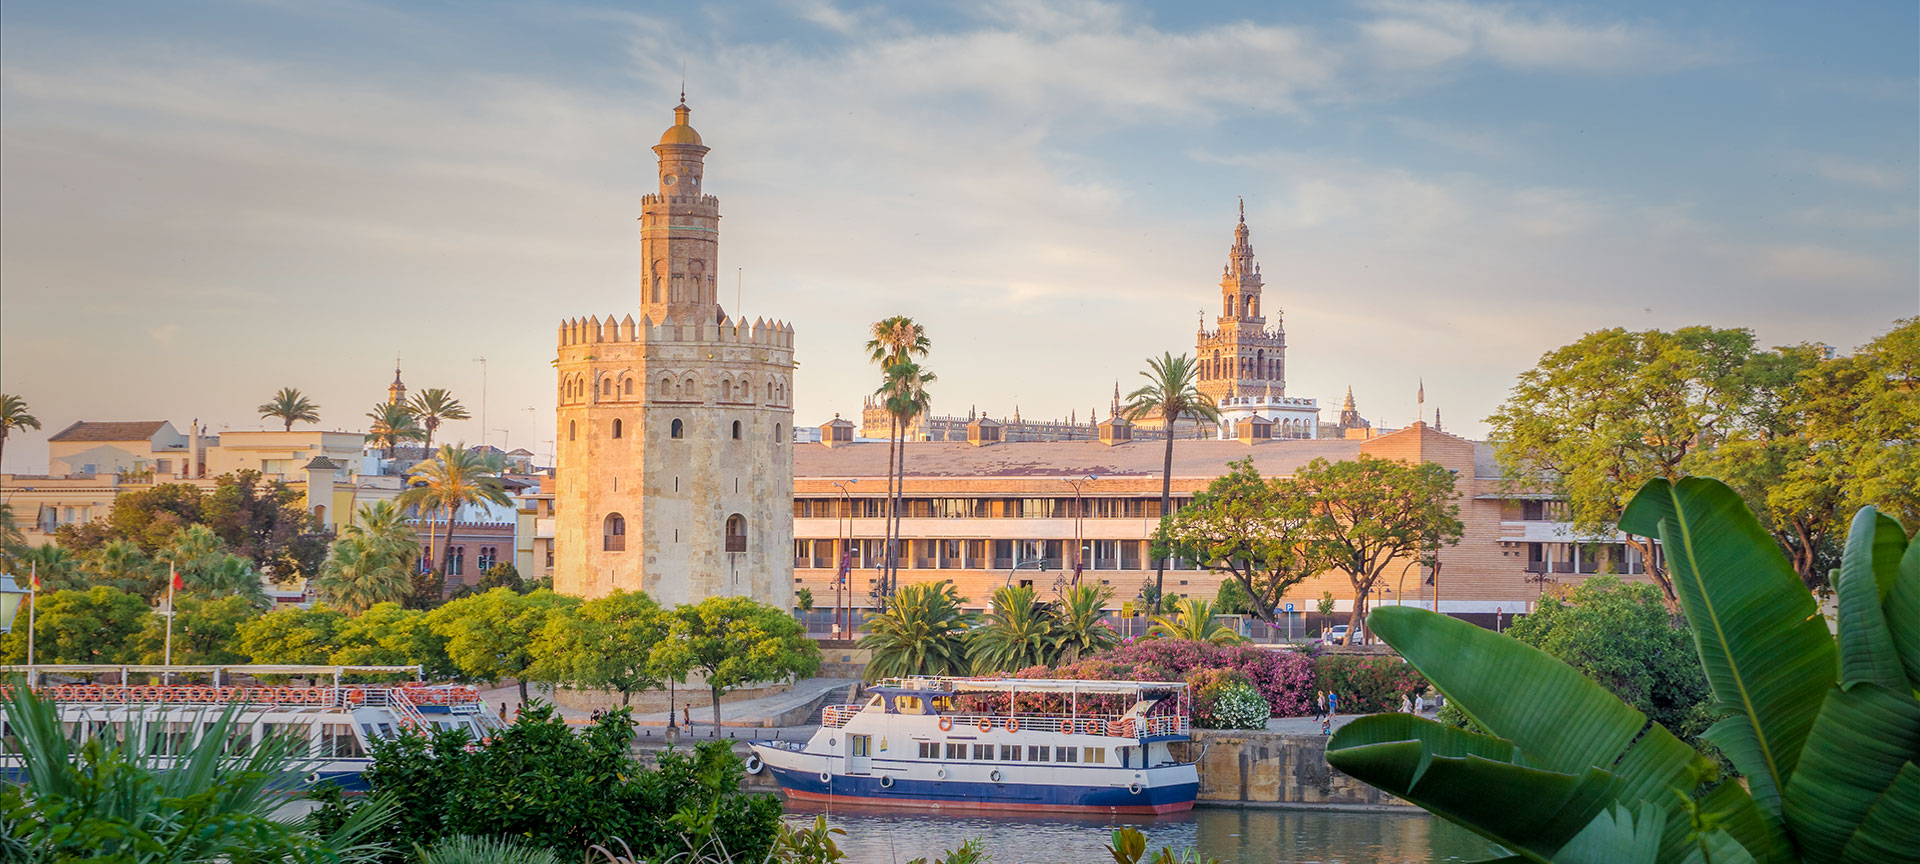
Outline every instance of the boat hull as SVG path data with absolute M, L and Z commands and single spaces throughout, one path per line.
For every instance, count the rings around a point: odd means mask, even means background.
M 768 769 L 790 798 L 806 801 L 833 802 L 917 809 L 1073 813 L 1164 814 L 1192 809 L 1197 793 L 1197 782 L 1142 787 L 1135 793 L 1130 787 L 979 782 L 956 780 L 923 780 L 895 777 L 890 786 L 882 786 L 883 775 L 825 775 L 769 764 Z

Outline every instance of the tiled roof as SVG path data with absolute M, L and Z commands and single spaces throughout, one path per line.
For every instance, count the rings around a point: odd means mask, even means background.
M 78 421 L 49 438 L 49 442 L 120 442 L 149 440 L 166 425 L 166 421 L 103 422 Z
M 905 472 L 911 476 L 1075 476 L 1095 473 L 1102 476 L 1159 475 L 1164 464 L 1165 440 L 1129 442 L 1110 446 L 1093 441 L 1004 443 L 978 447 L 962 442 L 907 442 Z M 1225 464 L 1251 455 L 1258 470 L 1266 476 L 1288 476 L 1317 457 L 1335 461 L 1358 458 L 1362 441 L 1333 439 L 1285 439 L 1246 444 L 1236 440 L 1184 439 L 1174 442 L 1173 475 L 1211 478 L 1222 473 Z M 794 473 L 797 478 L 885 476 L 888 462 L 887 441 L 844 443 L 831 448 L 815 443 L 794 444 Z

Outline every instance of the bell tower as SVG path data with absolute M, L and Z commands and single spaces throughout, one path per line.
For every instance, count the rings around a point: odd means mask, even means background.
M 704 157 L 709 151 L 689 121 L 691 110 L 682 98 L 674 110 L 675 120 L 653 149 L 658 157 L 658 192 L 643 197 L 641 221 L 643 276 L 641 307 L 643 315 L 656 325 L 671 319 L 680 323 L 716 323 L 726 319 L 717 301 L 716 278 L 718 271 L 718 201 L 703 191 Z
M 1228 398 L 1268 398 L 1285 396 L 1285 336 L 1276 313 L 1274 326 L 1269 328 L 1262 307 L 1263 279 L 1254 255 L 1242 200 L 1238 219 L 1220 283 L 1221 306 L 1214 331 L 1205 330 L 1204 320 L 1196 342 L 1201 373 L 1198 389 L 1218 402 Z

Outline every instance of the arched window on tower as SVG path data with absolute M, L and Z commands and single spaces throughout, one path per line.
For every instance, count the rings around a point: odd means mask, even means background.
M 576 440 L 576 422 L 570 420 L 568 424 L 568 439 L 570 442 Z
M 624 379 L 623 386 L 624 393 L 623 395 L 631 397 L 634 393 L 634 381 L 630 378 Z
M 783 443 L 783 424 L 779 423 L 776 423 L 774 429 L 773 440 L 775 444 L 779 444 Z
M 738 420 L 732 421 L 732 438 L 739 441 L 742 437 L 742 423 Z
M 1264 351 L 1262 350 L 1256 352 L 1255 369 L 1255 377 L 1265 377 L 1264 372 L 1266 367 Z
M 1252 295 L 1247 295 L 1243 298 L 1241 307 L 1245 317 L 1252 317 L 1255 315 L 1254 308 L 1254 300 Z
M 684 428 L 683 421 L 679 419 L 675 419 L 671 421 L 670 432 L 670 437 L 675 440 L 682 439 L 684 435 Z
M 612 422 L 611 428 L 612 438 L 617 439 L 622 438 L 623 428 L 622 420 L 616 418 Z
M 610 379 L 603 379 L 601 383 L 600 394 L 603 397 L 610 397 L 613 393 L 613 381 Z
M 603 524 L 603 551 L 624 551 L 626 527 L 624 517 L 617 513 L 611 513 L 605 517 Z
M 1225 316 L 1229 318 L 1235 317 L 1235 298 L 1229 295 L 1226 300 Z
M 725 524 L 725 551 L 743 553 L 747 551 L 747 542 L 746 523 L 744 517 L 737 513 L 729 516 Z

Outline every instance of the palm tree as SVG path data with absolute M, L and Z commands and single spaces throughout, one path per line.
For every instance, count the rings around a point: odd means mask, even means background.
M 41 592 L 65 590 L 84 590 L 87 586 L 85 578 L 80 569 L 80 561 L 68 550 L 53 543 L 48 543 L 27 550 L 19 556 L 18 565 L 29 572 L 36 572 L 41 582 Z M 26 578 L 23 574 L 15 573 L 17 577 Z
M 402 507 L 414 507 L 423 512 L 439 512 L 444 515 L 446 526 L 445 540 L 436 559 L 437 573 L 444 584 L 454 520 L 460 507 L 488 503 L 510 507 L 511 500 L 499 479 L 486 473 L 483 459 L 462 445 L 444 445 L 432 459 L 414 466 L 409 473 L 410 487 L 397 498 Z
M 294 421 L 316 423 L 321 419 L 317 413 L 319 406 L 307 399 L 298 388 L 282 387 L 272 400 L 259 406 L 257 410 L 263 418 L 277 418 L 284 421 L 284 431 L 290 431 Z
M 332 544 L 315 586 L 323 602 L 350 615 L 358 615 L 380 602 L 402 603 L 413 589 L 411 568 L 408 561 L 381 547 L 381 543 L 361 535 L 343 537 Z
M 407 557 L 410 565 L 412 556 L 418 552 L 418 539 L 403 509 L 387 499 L 361 506 L 353 522 L 342 531 L 342 536 L 355 537 L 377 545 L 385 553 Z
M 859 648 L 872 652 L 866 669 L 867 680 L 915 675 L 965 675 L 968 669 L 967 633 L 978 616 L 963 609 L 964 600 L 950 583 L 904 585 L 885 612 L 867 620 L 863 626 L 868 632 L 859 642 Z
M 976 675 L 1015 671 L 1033 666 L 1051 665 L 1056 658 L 1060 636 L 1057 614 L 1051 604 L 1036 600 L 1034 589 L 1024 586 L 1004 586 L 993 593 L 990 609 L 983 624 L 975 630 L 969 644 L 969 652 L 973 670 Z
M 912 361 L 901 361 L 887 367 L 885 382 L 879 392 L 884 398 L 884 407 L 894 419 L 896 427 L 902 431 L 897 460 L 892 460 L 899 478 L 894 491 L 897 498 L 904 499 L 905 456 L 904 431 L 910 427 L 913 419 L 930 408 L 931 397 L 924 388 L 936 380 L 936 376 Z M 888 537 L 899 538 L 902 507 L 895 506 L 889 518 Z M 897 586 L 898 556 L 890 556 L 890 570 L 887 580 L 887 593 L 891 594 Z
M 1157 417 L 1162 420 L 1166 435 L 1161 504 L 1162 519 L 1171 513 L 1171 477 L 1175 423 L 1183 417 L 1218 421 L 1219 414 L 1212 400 L 1196 388 L 1198 365 L 1186 355 L 1174 356 L 1169 352 L 1161 358 L 1148 358 L 1149 370 L 1139 373 L 1150 382 L 1129 394 L 1125 412 L 1133 420 Z M 1155 589 L 1151 614 L 1160 612 L 1164 588 L 1165 557 L 1156 560 Z
M 431 453 L 433 436 L 445 420 L 470 420 L 470 414 L 464 407 L 448 390 L 441 388 L 429 388 L 416 393 L 409 401 L 407 406 L 424 431 L 423 448 Z
M 157 556 L 159 560 L 172 564 L 189 590 L 215 597 L 235 595 L 246 597 L 256 605 L 265 605 L 268 599 L 259 574 L 250 559 L 230 553 L 224 541 L 207 526 L 195 524 L 177 530 Z
M 154 563 L 134 542 L 116 538 L 92 552 L 88 563 L 94 582 L 105 584 L 120 590 L 141 595 L 150 599 L 163 587 L 164 574 L 159 572 Z
M 883 375 L 890 366 L 917 356 L 925 356 L 930 349 L 930 341 L 924 332 L 924 328 L 905 316 L 892 316 L 873 324 L 870 331 L 873 338 L 866 344 L 871 360 L 882 367 Z M 890 413 L 890 434 L 885 547 L 881 592 L 883 598 L 890 590 L 887 574 L 891 572 L 895 561 L 894 526 L 893 516 L 897 502 L 895 484 L 896 450 L 904 456 L 904 431 L 901 427 L 899 415 Z
M 27 403 L 19 397 L 11 394 L 0 393 L 0 457 L 2 457 L 6 438 L 14 429 L 31 429 L 38 430 L 42 428 L 40 421 L 29 413 Z
M 381 402 L 365 415 L 372 421 L 370 432 L 366 437 L 368 441 L 383 445 L 387 459 L 392 460 L 395 454 L 395 449 L 401 442 L 419 440 L 426 434 L 419 426 L 410 407 L 402 404 Z
M 1173 616 L 1155 616 L 1148 635 L 1157 638 L 1166 638 L 1206 642 L 1216 645 L 1230 645 L 1244 641 L 1216 618 L 1210 601 L 1194 598 L 1183 598 L 1177 605 L 1177 614 Z
M 1113 647 L 1119 640 L 1118 634 L 1104 619 L 1105 608 L 1112 595 L 1111 589 L 1103 585 L 1083 584 L 1070 588 L 1059 604 L 1058 613 L 1059 640 L 1057 663 L 1070 663 Z

